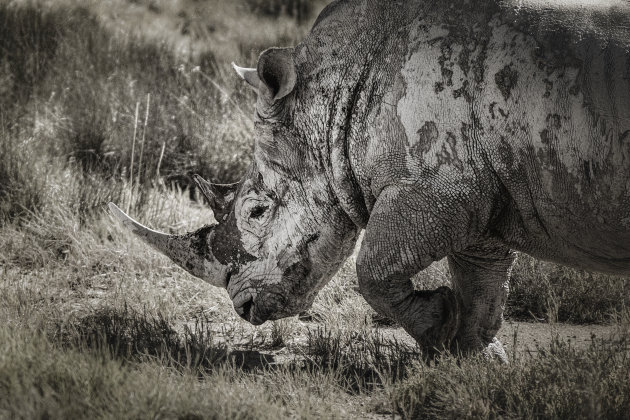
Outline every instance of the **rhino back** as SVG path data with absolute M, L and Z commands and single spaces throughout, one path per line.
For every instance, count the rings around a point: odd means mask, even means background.
M 526 16 L 516 20 L 513 8 L 494 31 L 487 60 L 487 72 L 491 79 L 480 96 L 481 107 L 488 107 L 485 119 L 491 133 L 484 138 L 493 157 L 493 165 L 511 196 L 517 223 L 503 233 L 512 246 L 543 258 L 601 271 L 626 272 L 630 261 L 630 106 L 630 56 L 628 52 L 630 8 L 608 7 L 607 1 L 579 8 L 532 9 L 520 14 Z
M 504 208 L 492 229 L 514 248 L 547 259 L 609 271 L 629 265 L 630 244 L 630 60 L 627 50 L 630 15 L 624 3 L 587 3 L 571 8 L 564 2 L 516 2 L 479 1 L 409 2 L 343 1 L 333 4 L 320 18 L 305 46 L 319 58 L 311 61 L 311 74 L 339 74 L 338 68 L 345 68 L 343 84 L 349 91 L 356 87 L 356 80 L 363 80 L 345 120 L 345 150 L 369 208 L 384 187 L 398 183 L 422 185 L 427 190 L 439 184 L 456 186 L 456 193 L 434 197 L 437 206 L 456 205 L 473 207 L 491 222 L 498 200 Z M 496 175 L 498 186 L 487 186 L 490 174 Z M 357 43 L 340 43 L 338 38 L 357 39 Z

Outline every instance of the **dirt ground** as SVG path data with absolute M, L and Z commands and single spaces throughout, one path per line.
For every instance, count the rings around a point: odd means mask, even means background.
M 554 337 L 558 337 L 561 341 L 565 342 L 578 349 L 587 348 L 593 339 L 609 339 L 614 333 L 617 327 L 613 325 L 579 325 L 559 323 L 550 324 L 544 323 L 505 321 L 497 336 L 502 343 L 510 359 L 514 358 L 514 350 L 517 358 L 526 357 L 535 357 L 539 352 L 539 348 L 548 348 Z M 413 339 L 400 328 L 381 328 L 386 335 L 409 344 L 413 344 Z
M 541 349 L 549 349 L 549 345 L 555 337 L 577 349 L 585 349 L 596 339 L 610 339 L 618 328 L 614 325 L 578 325 L 558 323 L 551 324 L 527 322 L 505 321 L 497 336 L 504 346 L 510 360 L 534 357 L 538 355 Z M 302 351 L 307 345 L 307 330 L 313 331 L 324 326 L 320 324 L 309 322 L 304 322 L 302 332 L 294 334 L 283 346 L 271 349 L 264 344 L 264 340 L 258 341 L 256 333 L 251 331 L 253 327 L 246 325 L 236 334 L 217 329 L 215 338 L 227 345 L 230 350 L 230 357 L 239 365 L 248 370 L 259 367 L 288 364 L 294 363 L 303 358 Z M 385 342 L 397 342 L 413 347 L 416 342 L 400 327 L 380 327 L 373 330 L 384 337 Z
M 502 343 L 510 358 L 515 350 L 517 357 L 534 357 L 538 352 L 538 347 L 544 348 L 548 348 L 553 338 L 556 337 L 576 348 L 587 348 L 592 341 L 598 339 L 609 339 L 614 333 L 617 327 L 613 325 L 577 325 L 558 323 L 553 324 L 506 321 L 497 336 Z
M 612 325 L 578 325 L 559 323 L 554 324 L 510 321 L 505 321 L 497 336 L 502 343 L 510 359 L 514 356 L 515 350 L 517 358 L 526 357 L 535 357 L 540 348 L 548 348 L 554 337 L 558 337 L 561 341 L 566 342 L 576 348 L 587 348 L 593 339 L 608 339 L 614 334 L 616 327 Z M 401 329 L 392 329 L 391 335 L 397 339 L 411 344 L 414 340 Z

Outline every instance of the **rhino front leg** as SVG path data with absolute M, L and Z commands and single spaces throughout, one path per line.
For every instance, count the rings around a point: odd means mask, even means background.
M 383 191 L 371 213 L 357 262 L 357 270 L 361 294 L 376 311 L 396 321 L 429 353 L 446 348 L 458 329 L 458 318 L 457 299 L 449 287 L 442 287 L 432 291 L 415 290 L 411 281 L 411 277 L 435 261 L 445 257 L 453 240 L 457 240 L 458 233 L 466 223 L 453 214 L 437 213 L 432 200 L 418 196 L 417 192 L 392 187 Z
M 495 336 L 501 326 L 503 318 L 503 313 L 509 290 L 509 278 L 512 266 L 516 258 L 516 254 L 506 247 L 499 244 L 485 244 L 469 248 L 464 252 L 452 254 L 448 258 L 449 265 L 452 276 L 452 283 L 459 304 L 461 319 L 458 330 L 451 344 L 452 352 L 473 353 L 482 351 L 491 358 L 497 358 L 507 363 L 506 355 L 501 343 Z

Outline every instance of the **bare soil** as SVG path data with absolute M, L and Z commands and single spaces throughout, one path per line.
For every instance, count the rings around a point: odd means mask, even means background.
M 509 357 L 516 351 L 516 357 L 535 357 L 539 352 L 540 348 L 548 348 L 553 339 L 557 337 L 561 341 L 565 342 L 575 348 L 580 349 L 586 348 L 595 340 L 602 339 L 606 340 L 611 339 L 618 327 L 614 325 L 593 324 L 589 325 L 578 325 L 559 323 L 540 323 L 505 321 L 497 337 L 502 342 Z
M 603 325 L 599 324 L 581 325 L 558 323 L 551 323 L 512 321 L 505 321 L 497 336 L 502 343 L 510 360 L 535 357 L 542 351 L 549 348 L 555 338 L 577 349 L 586 349 L 595 340 L 611 340 L 618 327 L 614 325 Z M 246 325 L 240 325 L 241 329 L 238 333 L 230 332 L 217 328 L 215 339 L 219 342 L 223 342 L 230 350 L 230 358 L 245 370 L 250 370 L 260 367 L 265 367 L 298 363 L 303 360 L 308 338 L 308 330 L 313 331 L 325 327 L 321 323 L 309 322 L 303 322 L 303 330 L 295 333 L 282 345 L 271 349 L 262 337 L 258 337 L 257 333 L 250 331 L 256 328 Z M 373 328 L 375 333 L 382 335 L 384 344 L 389 343 L 393 346 L 397 342 L 414 348 L 415 342 L 402 328 L 389 326 Z
M 577 349 L 587 348 L 593 340 L 602 339 L 611 339 L 618 327 L 614 325 L 593 324 L 589 325 L 579 325 L 560 323 L 527 322 L 515 321 L 505 321 L 497 336 L 502 343 L 509 357 L 513 357 L 516 350 L 516 358 L 527 357 L 534 357 L 543 349 L 548 349 L 553 339 L 557 338 Z M 392 338 L 413 345 L 413 339 L 400 328 L 381 328 Z

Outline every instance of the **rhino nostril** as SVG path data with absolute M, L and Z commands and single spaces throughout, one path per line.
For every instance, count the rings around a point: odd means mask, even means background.
M 243 304 L 241 308 L 241 311 L 239 311 L 239 315 L 245 320 L 249 322 L 250 318 L 251 309 L 253 305 L 253 298 L 251 298 Z

